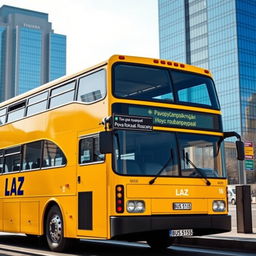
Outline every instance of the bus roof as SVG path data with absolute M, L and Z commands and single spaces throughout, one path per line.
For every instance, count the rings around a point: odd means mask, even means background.
M 9 105 L 25 98 L 31 96 L 40 92 L 46 89 L 62 83 L 66 81 L 81 75 L 91 70 L 93 70 L 105 65 L 110 64 L 121 61 L 131 63 L 135 63 L 165 67 L 186 71 L 203 74 L 203 75 L 212 76 L 208 70 L 194 66 L 168 60 L 156 59 L 144 57 L 129 56 L 121 55 L 113 55 L 106 61 L 100 63 L 96 65 L 85 69 L 79 72 L 69 75 L 64 76 L 37 87 L 29 91 L 19 95 L 0 103 L 0 108 L 5 107 L 3 106 Z

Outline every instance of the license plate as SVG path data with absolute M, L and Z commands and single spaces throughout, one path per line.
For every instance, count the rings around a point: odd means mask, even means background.
M 172 237 L 176 237 L 189 236 L 193 236 L 193 229 L 181 229 L 177 230 L 169 230 L 169 236 Z
M 173 210 L 191 210 L 192 208 L 192 203 L 173 203 Z

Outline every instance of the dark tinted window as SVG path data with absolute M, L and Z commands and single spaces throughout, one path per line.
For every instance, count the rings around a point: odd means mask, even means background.
M 30 143 L 24 145 L 23 154 L 23 164 L 22 169 L 25 170 L 36 169 L 41 167 L 42 148 L 42 141 L 39 141 Z
M 128 98 L 141 100 L 172 101 L 174 100 L 173 91 L 169 74 L 167 69 L 161 69 L 152 67 L 129 65 L 123 64 L 119 64 L 114 67 L 114 96 L 122 98 Z
M 60 166 L 65 165 L 67 161 L 65 156 L 61 150 L 57 145 L 50 141 L 44 141 L 43 154 L 42 167 L 49 167 Z
M 67 161 L 65 155 L 57 145 L 50 141 L 43 140 L 41 141 L 37 141 L 25 144 L 21 146 L 4 149 L 0 150 L 0 172 L 4 172 L 6 173 L 18 171 L 23 170 L 29 170 L 38 169 L 46 167 L 52 167 L 52 168 L 60 166 L 66 165 Z
M 4 172 L 3 171 L 3 165 L 4 159 L 1 155 L 0 158 L 0 173 Z
M 186 105 L 193 105 L 201 107 L 208 107 L 216 109 L 220 109 L 213 81 L 209 77 L 184 71 L 176 71 L 172 69 L 154 67 L 150 66 L 142 66 L 127 64 L 116 64 L 113 69 L 113 93 L 115 97 L 149 101 L 171 102 Z
M 114 133 L 114 143 L 113 166 L 114 169 L 118 174 L 129 175 L 150 176 L 158 174 L 161 169 L 163 169 L 159 176 L 179 176 L 178 167 L 178 160 L 176 139 L 174 133 L 164 132 L 149 132 L 127 131 L 123 131 L 119 130 Z
M 80 140 L 79 159 L 79 163 L 82 164 L 89 163 L 93 162 L 104 161 L 104 155 L 99 152 L 99 138 L 98 136 L 95 136 L 86 138 Z
M 4 150 L 4 168 L 3 172 L 7 173 L 9 172 L 13 172 L 20 171 L 21 165 L 21 148 L 19 147 L 13 147 L 15 148 L 11 148 Z

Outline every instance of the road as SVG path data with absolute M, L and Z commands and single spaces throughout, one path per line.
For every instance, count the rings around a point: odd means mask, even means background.
M 229 251 L 215 250 L 185 247 L 179 246 L 173 246 L 164 252 L 152 252 L 150 248 L 145 244 L 139 243 L 135 243 L 94 241 L 80 241 L 79 245 L 70 253 L 57 253 L 51 252 L 36 238 L 29 238 L 23 235 L 18 235 L 2 233 L 0 231 L 0 256 L 29 256 L 27 255 L 35 256 L 39 255 L 42 256 L 87 256 L 126 256 L 130 255 L 137 256 L 145 255 L 150 256 L 156 255 L 183 256 L 219 256 L 217 255 L 226 256 L 244 256 L 255 255 L 255 253 L 249 253 Z M 232 217 L 232 227 L 236 227 L 236 205 L 229 205 L 229 212 Z M 256 204 L 252 204 L 252 216 L 256 216 Z M 256 228 L 256 218 L 253 218 L 253 227 Z
M 24 236 L 10 235 L 6 235 L 0 234 L 0 256 L 38 256 L 36 255 L 44 256 L 111 256 L 139 256 L 143 255 L 152 256 L 220 256 L 255 256 L 255 253 L 249 253 L 229 251 L 215 250 L 195 248 L 178 246 L 174 246 L 170 247 L 164 252 L 153 252 L 146 244 L 117 242 L 89 241 L 81 241 L 71 253 L 56 253 L 48 251 L 37 239 L 29 238 Z
M 236 206 L 234 205 L 229 204 L 229 212 L 232 217 L 232 227 L 236 227 L 237 226 L 236 215 Z M 256 213 L 256 204 L 252 204 L 252 223 L 254 228 L 256 228 L 256 217 L 255 219 Z

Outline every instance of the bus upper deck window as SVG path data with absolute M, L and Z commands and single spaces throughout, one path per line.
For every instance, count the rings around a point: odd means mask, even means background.
M 169 74 L 167 69 L 155 68 L 155 67 L 132 65 L 122 64 L 118 64 L 114 66 L 114 95 L 119 98 L 126 98 L 142 100 L 149 101 L 163 101 L 172 102 L 174 99 L 173 93 L 172 86 Z
M 89 103 L 95 102 L 105 97 L 106 93 L 106 91 L 105 70 L 101 70 L 94 73 L 90 74 L 89 74 L 79 79 L 78 96 L 77 100 L 82 102 Z

